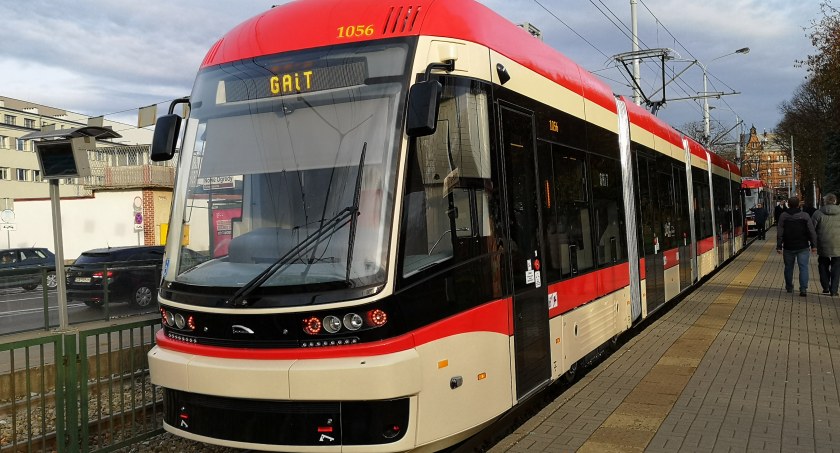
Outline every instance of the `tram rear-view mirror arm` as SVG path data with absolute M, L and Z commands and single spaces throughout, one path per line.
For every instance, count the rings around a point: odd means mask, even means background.
M 416 83 L 410 88 L 406 122 L 406 135 L 413 137 L 419 137 L 435 134 L 442 91 L 442 86 L 439 81 L 430 79 L 432 69 L 442 69 L 450 72 L 454 70 L 454 60 L 449 60 L 444 63 L 430 63 L 426 69 L 424 80 Z
M 170 105 L 169 109 L 169 113 L 158 118 L 156 122 L 153 137 L 150 157 L 152 161 L 167 161 L 172 159 L 176 151 L 177 139 L 182 118 L 178 115 L 173 113 L 175 105 L 183 103 L 189 104 L 189 97 L 174 100 Z

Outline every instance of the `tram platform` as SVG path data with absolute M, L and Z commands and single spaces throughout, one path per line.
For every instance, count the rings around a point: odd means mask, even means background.
M 810 278 L 807 296 L 784 291 L 783 260 L 775 251 L 776 229 L 769 229 L 766 241 L 756 240 L 723 269 L 628 340 L 524 424 L 490 449 L 489 453 L 516 452 L 731 452 L 811 452 L 840 450 L 840 298 L 821 293 L 815 255 L 810 260 Z

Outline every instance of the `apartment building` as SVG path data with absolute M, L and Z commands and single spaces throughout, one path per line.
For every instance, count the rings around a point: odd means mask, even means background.
M 64 235 L 64 257 L 72 258 L 87 249 L 121 245 L 156 245 L 165 242 L 175 172 L 174 161 L 153 162 L 149 159 L 153 130 L 97 117 L 93 118 L 61 109 L 7 97 L 0 96 L 0 212 L 7 214 L 0 221 L 0 248 L 37 245 L 54 249 L 52 223 L 47 220 L 52 216 L 48 181 L 43 180 L 32 140 L 21 138 L 52 124 L 56 130 L 93 126 L 109 127 L 120 134 L 120 138 L 98 140 L 96 149 L 88 153 L 91 175 L 84 178 L 67 178 L 59 181 Z
M 751 176 L 762 180 L 766 185 L 772 189 L 775 199 L 784 199 L 795 195 L 800 197 L 802 193 L 792 193 L 794 173 L 794 164 L 791 160 L 789 152 L 778 145 L 774 139 L 774 134 L 768 133 L 758 134 L 756 128 L 753 126 L 747 139 L 742 164 L 742 175 Z M 799 192 L 798 186 L 795 192 Z M 795 172 L 799 173 L 798 167 Z
M 100 174 L 105 167 L 130 164 L 138 165 L 149 164 L 148 149 L 153 134 L 152 130 L 99 118 L 93 118 L 65 110 L 21 100 L 0 96 L 0 208 L 4 207 L 3 199 L 35 199 L 49 197 L 48 184 L 43 180 L 32 140 L 21 138 L 46 126 L 54 125 L 57 130 L 77 128 L 94 123 L 117 130 L 121 138 L 98 141 L 97 148 L 106 148 L 91 156 L 91 167 L 100 169 Z M 60 193 L 62 197 L 90 196 L 94 189 L 103 185 L 105 175 L 94 173 L 93 177 L 84 179 L 70 178 L 60 181 Z

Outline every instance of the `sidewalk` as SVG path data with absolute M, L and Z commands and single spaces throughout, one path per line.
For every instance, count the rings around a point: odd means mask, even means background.
M 775 254 L 775 229 L 769 230 L 766 241 L 757 241 L 707 282 L 628 341 L 624 345 L 517 430 L 492 448 L 489 453 L 516 452 L 668 452 L 727 451 L 785 452 L 840 451 L 840 393 L 836 376 L 840 371 L 840 299 L 821 294 L 815 255 L 811 259 L 808 297 L 785 293 L 781 255 Z

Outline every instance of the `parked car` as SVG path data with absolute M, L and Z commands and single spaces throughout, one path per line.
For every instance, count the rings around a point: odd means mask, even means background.
M 55 274 L 55 257 L 53 253 L 45 248 L 29 247 L 31 248 L 17 248 L 0 250 L 0 288 L 11 288 L 20 287 L 28 291 L 34 290 L 41 284 L 46 270 L 46 284 L 49 289 L 54 289 L 57 285 Z
M 105 302 L 103 279 L 107 278 L 108 299 L 109 303 L 120 302 L 128 302 L 140 308 L 147 308 L 156 302 L 156 296 L 161 275 L 161 269 L 164 252 L 164 246 L 130 246 L 95 249 L 83 252 L 67 270 L 67 298 L 71 301 L 81 301 L 92 307 L 102 307 Z

